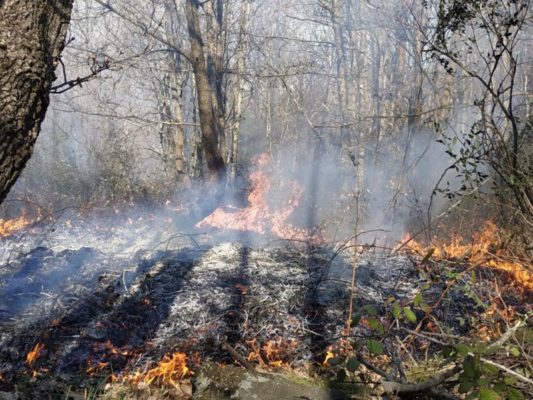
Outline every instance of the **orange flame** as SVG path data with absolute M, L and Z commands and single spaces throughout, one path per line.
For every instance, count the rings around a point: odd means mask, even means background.
M 31 224 L 33 221 L 24 215 L 20 215 L 22 216 L 12 219 L 0 219 L 0 237 L 6 237 L 11 235 L 21 230 Z
M 270 162 L 270 156 L 264 153 L 255 158 L 256 170 L 250 174 L 251 190 L 248 196 L 248 207 L 229 212 L 222 208 L 218 208 L 211 214 L 197 224 L 198 228 L 213 227 L 220 229 L 225 229 L 254 232 L 262 235 L 270 231 L 272 233 L 282 239 L 321 242 L 320 238 L 307 230 L 297 228 L 287 223 L 289 217 L 299 205 L 300 198 L 304 191 L 296 182 L 290 185 L 290 196 L 282 210 L 273 210 L 268 203 L 267 196 L 271 190 L 272 182 L 271 177 L 263 170 Z
M 109 364 L 110 363 L 106 362 L 101 361 L 93 365 L 89 366 L 86 370 L 86 371 L 89 375 L 93 375 L 105 369 Z
M 33 349 L 27 354 L 26 359 L 27 364 L 31 366 L 32 365 L 34 364 L 36 360 L 40 357 L 42 351 L 46 347 L 43 345 L 45 344 L 37 343 Z
M 335 353 L 332 351 L 332 347 L 330 345 L 327 350 L 324 361 L 323 360 L 322 365 L 325 367 L 329 367 L 329 365 L 328 361 L 333 358 L 335 357 Z
M 132 375 L 124 376 L 124 380 L 131 383 L 136 384 L 144 383 L 149 385 L 154 384 L 161 386 L 164 386 L 169 384 L 177 388 L 179 387 L 178 382 L 182 379 L 193 374 L 187 365 L 187 358 L 186 354 L 177 352 L 170 355 L 165 355 L 156 367 L 143 373 L 137 372 Z
M 256 339 L 251 340 L 247 342 L 253 350 L 248 355 L 247 360 L 251 362 L 256 361 L 264 367 L 273 367 L 275 368 L 286 367 L 290 364 L 286 361 L 289 355 L 295 351 L 298 346 L 298 342 L 294 339 L 287 340 L 282 338 L 276 338 L 278 339 L 268 341 L 262 346 L 260 346 Z
M 498 233 L 498 228 L 492 221 L 485 221 L 483 230 L 473 235 L 473 242 L 466 245 L 462 237 L 458 236 L 453 237 L 450 243 L 443 243 L 437 240 L 434 247 L 428 246 L 424 246 L 415 240 L 411 240 L 408 245 L 409 249 L 423 255 L 433 251 L 432 257 L 439 259 L 453 258 L 466 259 L 473 263 L 478 263 L 491 268 L 507 272 L 520 285 L 529 290 L 533 290 L 533 274 L 527 264 L 516 258 L 510 257 L 504 253 Z M 406 241 L 410 238 L 406 236 Z

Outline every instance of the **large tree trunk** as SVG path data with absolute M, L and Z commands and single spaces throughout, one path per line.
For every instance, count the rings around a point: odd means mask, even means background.
M 198 2 L 194 0 L 186 0 L 186 15 L 189 33 L 189 37 L 191 49 L 190 56 L 192 66 L 195 79 L 198 102 L 198 106 L 199 116 L 202 134 L 202 142 L 211 181 L 221 181 L 225 174 L 225 163 L 219 147 L 219 137 L 222 133 L 218 131 L 216 107 L 213 103 L 213 98 L 212 94 L 214 90 L 213 82 L 210 82 L 207 67 L 201 30 L 198 10 L 199 6 Z
M 30 1 L 8 0 L 0 0 L 0 203 L 4 200 L 10 189 L 16 181 L 30 157 L 49 103 L 49 92 L 55 77 L 54 71 L 64 45 L 72 8 L 73 0 L 34 0 Z

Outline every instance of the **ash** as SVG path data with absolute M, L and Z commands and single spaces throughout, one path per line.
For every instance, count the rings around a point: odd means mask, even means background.
M 353 262 L 327 248 L 281 242 L 267 243 L 245 237 L 227 239 L 218 235 L 178 234 L 175 229 L 156 228 L 119 227 L 104 233 L 94 230 L 88 235 L 85 226 L 76 231 L 61 230 L 34 238 L 12 238 L 2 242 L 4 256 L 0 271 L 0 372 L 7 382 L 30 369 L 25 360 L 26 355 L 38 342 L 45 345 L 44 353 L 31 368 L 41 368 L 70 381 L 96 362 L 106 361 L 114 372 L 140 367 L 172 351 L 198 352 L 203 360 L 233 362 L 221 344 L 228 343 L 243 355 L 250 353 L 254 343 L 259 346 L 271 341 L 287 343 L 284 358 L 292 366 L 307 364 L 322 357 L 327 346 L 340 338 L 347 317 Z M 382 308 L 391 294 L 399 300 L 412 298 L 420 284 L 414 264 L 408 258 L 367 253 L 360 256 L 356 264 L 355 310 L 369 304 Z M 107 354 L 110 346 L 121 350 L 112 357 Z

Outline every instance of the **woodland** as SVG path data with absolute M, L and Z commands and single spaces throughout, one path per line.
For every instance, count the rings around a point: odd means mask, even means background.
M 32 2 L 0 1 L 0 399 L 394 399 L 528 399 L 533 395 L 533 152 L 532 81 L 533 4 L 528 0 L 39 0 Z

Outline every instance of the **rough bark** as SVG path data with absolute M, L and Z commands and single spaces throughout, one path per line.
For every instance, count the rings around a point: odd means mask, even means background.
M 200 123 L 202 134 L 202 143 L 210 176 L 210 180 L 215 181 L 221 181 L 225 173 L 225 163 L 219 148 L 219 132 L 217 132 L 217 121 L 216 108 L 213 103 L 213 99 L 212 92 L 213 88 L 209 78 L 206 61 L 198 11 L 199 5 L 197 1 L 193 0 L 186 0 L 186 15 L 191 49 L 190 58 L 195 79 L 198 102 L 198 108 Z
M 54 71 L 64 45 L 72 8 L 73 0 L 35 0 L 31 1 L 3 0 L 0 4 L 0 173 L 0 203 L 4 200 L 10 189 L 17 180 L 30 157 L 49 103 L 49 92 L 55 77 Z

